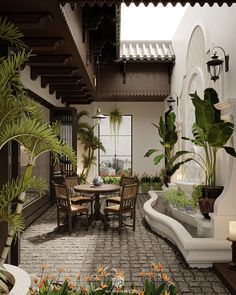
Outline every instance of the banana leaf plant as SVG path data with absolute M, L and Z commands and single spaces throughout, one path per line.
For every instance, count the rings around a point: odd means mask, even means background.
M 191 152 L 186 151 L 179 151 L 175 152 L 174 148 L 178 140 L 178 134 L 175 123 L 176 117 L 175 113 L 171 111 L 167 115 L 165 123 L 162 116 L 160 117 L 159 125 L 152 123 L 152 125 L 158 129 L 158 132 L 161 139 L 160 143 L 163 146 L 164 150 L 150 149 L 145 153 L 144 157 L 149 157 L 154 154 L 158 154 L 153 159 L 154 164 L 157 165 L 163 160 L 165 160 L 165 172 L 166 176 L 171 176 L 185 163 L 194 159 L 190 158 L 178 161 L 179 158 Z
M 189 95 L 195 108 L 195 115 L 196 121 L 192 127 L 193 138 L 182 137 L 186 140 L 191 140 L 194 144 L 204 149 L 204 156 L 197 154 L 199 158 L 196 162 L 204 169 L 206 177 L 206 185 L 212 186 L 216 186 L 216 163 L 218 151 L 223 148 L 230 156 L 236 157 L 236 153 L 234 148 L 226 145 L 230 139 L 233 133 L 234 127 L 233 123 L 222 120 L 220 115 L 220 111 L 216 109 L 214 105 L 219 102 L 218 93 L 212 88 L 206 88 L 204 92 L 204 98 L 202 99 L 198 96 L 196 92 Z
M 4 243 L 5 245 L 0 254 L 0 266 L 2 266 L 7 256 L 14 237 L 20 234 L 24 227 L 24 223 L 22 215 L 22 210 L 25 199 L 27 189 L 34 188 L 38 190 L 42 195 L 46 187 L 46 182 L 41 178 L 34 177 L 32 174 L 33 165 L 37 158 L 44 153 L 50 151 L 57 158 L 66 155 L 71 161 L 74 166 L 76 166 L 76 158 L 74 153 L 71 148 L 58 139 L 59 131 L 58 125 L 52 125 L 43 121 L 42 112 L 37 104 L 27 97 L 27 93 L 20 79 L 20 67 L 28 60 L 30 53 L 20 39 L 22 35 L 16 26 L 5 19 L 0 18 L 0 39 L 11 44 L 16 50 L 10 56 L 1 58 L 0 63 L 0 150 L 8 143 L 14 140 L 21 144 L 25 149 L 29 157 L 29 161 L 23 174 L 22 178 L 13 179 L 4 184 L 0 189 L 0 221 L 8 224 L 8 234 Z M 13 202 L 17 205 L 13 207 L 11 206 Z M 0 294 L 1 292 L 1 281 L 0 283 Z

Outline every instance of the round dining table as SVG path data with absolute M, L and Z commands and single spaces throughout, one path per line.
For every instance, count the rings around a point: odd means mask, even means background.
M 100 220 L 104 222 L 104 214 L 102 214 L 100 210 L 101 206 L 100 197 L 101 194 L 110 194 L 115 192 L 119 192 L 122 186 L 110 184 L 103 184 L 99 186 L 95 186 L 90 184 L 80 184 L 82 185 L 78 185 L 74 186 L 74 190 L 77 192 L 84 193 L 94 194 L 94 213 L 89 216 L 89 224 L 94 220 Z

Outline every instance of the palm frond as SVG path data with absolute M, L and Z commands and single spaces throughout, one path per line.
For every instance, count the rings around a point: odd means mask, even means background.
M 20 236 L 19 235 L 24 229 L 24 220 L 22 216 L 21 215 L 14 212 L 15 213 L 9 213 L 8 210 L 3 210 L 5 209 L 0 208 L 0 220 L 6 221 L 8 223 L 9 229 L 15 231 L 16 236 Z
M 1 39 L 8 42 L 12 45 L 14 45 L 20 47 L 24 47 L 26 46 L 22 40 L 20 40 L 24 35 L 20 32 L 19 28 L 12 23 L 8 21 L 6 17 L 4 18 L 0 17 L 0 39 Z
M 26 52 L 24 48 L 23 50 L 16 53 L 14 53 L 9 56 L 1 61 L 0 66 L 0 92 L 1 94 L 5 94 L 6 92 L 17 93 L 18 95 L 24 93 L 24 88 L 23 84 L 20 79 L 19 74 L 20 66 L 26 62 L 29 58 L 31 54 L 31 52 Z

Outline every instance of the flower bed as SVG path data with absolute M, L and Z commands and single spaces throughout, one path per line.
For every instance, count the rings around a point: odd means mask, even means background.
M 53 274 L 47 274 L 47 265 L 43 265 L 40 277 L 33 277 L 33 283 L 30 289 L 30 295 L 82 295 L 125 294 L 132 295 L 130 294 L 145 295 L 172 295 L 177 294 L 176 287 L 171 281 L 169 275 L 165 272 L 162 264 L 158 263 L 153 263 L 149 272 L 145 273 L 141 271 L 140 276 L 142 280 L 142 288 L 138 289 L 137 290 L 133 284 L 127 291 L 124 286 L 125 275 L 121 270 L 105 267 L 103 265 L 99 266 L 97 272 L 92 275 L 81 277 L 79 273 L 74 274 L 74 277 L 72 278 L 64 274 L 64 268 L 60 269 L 57 275 Z

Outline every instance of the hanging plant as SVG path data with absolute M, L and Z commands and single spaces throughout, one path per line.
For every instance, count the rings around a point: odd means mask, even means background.
M 122 121 L 122 113 L 119 108 L 118 109 L 116 105 L 115 106 L 110 112 L 109 115 L 110 128 L 114 135 L 118 135 L 119 133 L 120 128 Z

